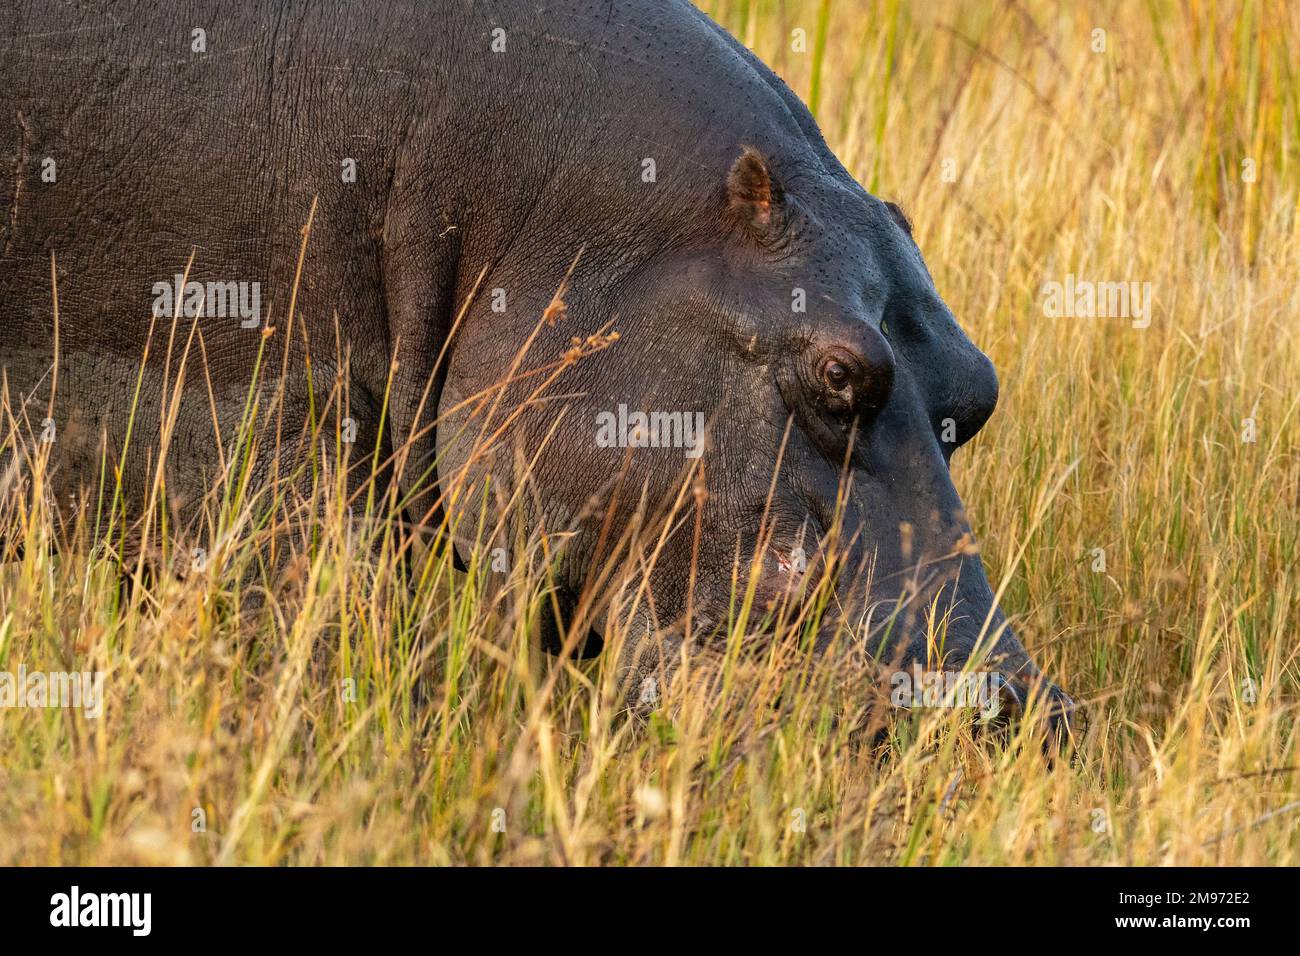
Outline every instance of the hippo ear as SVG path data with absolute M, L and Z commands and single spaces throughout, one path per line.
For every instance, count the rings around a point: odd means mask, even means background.
M 758 150 L 750 146 L 745 146 L 728 173 L 726 185 L 728 214 L 760 241 L 774 239 L 785 229 L 787 208 L 784 191 L 769 169 L 767 161 Z

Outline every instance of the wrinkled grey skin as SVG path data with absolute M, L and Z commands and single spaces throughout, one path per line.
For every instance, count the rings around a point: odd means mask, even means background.
M 49 256 L 57 255 L 61 315 L 55 485 L 69 499 L 98 480 L 101 435 L 121 450 L 157 282 L 182 271 L 194 248 L 192 278 L 260 281 L 264 323 L 279 327 L 269 359 L 278 370 L 290 287 L 312 196 L 319 196 L 296 311 L 312 339 L 314 388 L 329 392 L 342 354 L 359 449 L 412 447 L 406 483 L 428 465 L 505 485 L 516 448 L 540 454 L 529 487 L 549 525 L 576 531 L 561 560 L 560 593 L 571 604 L 595 561 L 600 519 L 612 509 L 615 537 L 638 505 L 670 499 L 689 463 L 681 449 L 598 447 L 596 415 L 618 409 L 703 411 L 708 421 L 694 610 L 698 634 L 727 617 L 733 563 L 749 569 L 770 489 L 772 538 L 761 560 L 760 605 L 793 586 L 782 558 L 802 545 L 814 572 L 842 478 L 848 482 L 842 536 L 854 542 L 849 566 L 875 569 L 871 595 L 847 572 L 840 593 L 851 614 L 915 593 L 882 653 L 893 661 L 926 660 L 920 605 L 953 611 L 943 650 L 950 668 L 964 663 L 987 616 L 998 638 L 991 659 L 1026 692 L 1038 673 L 995 607 L 949 474 L 948 458 L 990 418 L 999 388 L 993 369 L 941 300 L 901 213 L 865 192 L 827 149 L 808 111 L 781 81 L 732 38 L 683 0 L 571 0 L 567 2 L 87 3 L 17 0 L 0 9 L 0 365 L 35 424 L 45 415 L 53 356 Z M 199 319 L 214 403 L 193 359 L 168 466 L 170 500 L 182 528 L 217 473 L 216 431 L 227 446 L 237 424 L 261 336 L 230 317 Z M 551 363 L 575 338 L 614 328 L 618 343 L 573 365 L 550 391 L 561 398 L 527 408 L 491 455 L 469 462 L 468 440 L 480 427 L 463 401 L 500 381 L 575 259 L 563 317 L 540 330 L 524 368 Z M 687 612 L 694 520 L 666 541 L 652 577 L 653 611 L 636 622 L 671 648 Z M 141 412 L 125 472 L 128 502 L 143 501 L 165 376 L 167 321 L 161 322 L 142 382 Z M 290 358 L 288 432 L 307 418 L 307 381 L 299 348 Z M 407 518 L 431 524 L 434 494 L 416 494 Z M 475 505 L 458 502 L 451 519 L 474 528 Z M 391 407 L 382 430 L 380 411 L 394 357 Z M 192 52 L 193 29 L 206 30 L 207 53 Z M 45 158 L 57 161 L 57 182 L 40 179 Z M 344 158 L 356 160 L 357 182 L 341 180 Z M 455 337 L 447 342 L 458 308 L 473 297 Z M 287 470 L 303 449 L 286 446 L 279 468 Z M 505 290 L 505 312 L 492 311 L 492 289 Z M 656 661 L 634 651 L 640 675 Z M 259 478 L 277 466 L 263 453 Z M 531 390 L 511 388 L 506 407 Z

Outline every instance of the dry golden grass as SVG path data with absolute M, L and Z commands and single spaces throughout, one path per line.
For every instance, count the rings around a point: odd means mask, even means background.
M 556 662 L 529 642 L 538 607 L 539 574 L 519 561 L 504 590 L 489 589 L 487 568 L 454 574 L 441 544 L 400 563 L 401 534 L 381 516 L 350 525 L 329 474 L 303 508 L 231 490 L 222 527 L 232 529 L 208 573 L 142 580 L 124 597 L 113 554 L 51 556 L 38 544 L 56 532 L 40 498 L 4 489 L 0 514 L 22 522 L 32 548 L 0 574 L 0 669 L 103 669 L 108 675 L 103 717 L 62 710 L 0 710 L 0 863 L 1295 864 L 1300 861 L 1297 714 L 1300 325 L 1300 77 L 1300 8 L 1284 0 L 934 3 L 717 1 L 708 8 L 811 100 L 835 152 L 869 189 L 906 207 L 941 294 L 1001 373 L 999 413 L 953 465 L 995 586 L 1032 655 L 1088 708 L 1089 724 L 1073 760 L 1049 768 L 1036 747 L 972 739 L 965 714 L 931 712 L 897 719 L 882 750 L 854 730 L 868 707 L 859 682 L 838 665 L 810 663 L 785 647 L 692 661 L 647 722 L 620 720 L 612 666 Z M 1042 284 L 1071 274 L 1096 281 L 1151 282 L 1153 321 L 1045 317 Z M 301 557 L 248 627 L 235 614 L 263 538 L 245 519 L 260 508 L 293 526 Z M 807 30 L 807 53 L 791 51 L 793 29 Z

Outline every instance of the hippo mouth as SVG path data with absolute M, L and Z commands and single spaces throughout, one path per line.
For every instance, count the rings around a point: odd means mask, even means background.
M 1074 734 L 1081 715 L 1075 702 L 1065 691 L 1044 676 L 1025 653 L 1001 610 L 994 603 L 974 549 L 953 570 L 907 595 L 868 601 L 865 611 L 848 621 L 840 617 L 822 622 L 815 635 L 814 652 L 821 655 L 847 647 L 863 653 L 878 665 L 884 684 L 905 675 L 913 685 L 936 684 L 945 688 L 936 706 L 972 706 L 980 724 L 1002 729 L 1033 716 L 1045 725 L 1048 740 L 1062 746 Z M 806 558 L 800 546 L 780 547 L 769 543 L 765 553 L 768 568 L 754 592 L 768 610 L 786 609 L 790 618 L 815 612 L 818 578 L 825 567 L 820 551 L 815 559 Z M 920 697 L 901 704 L 906 710 L 927 706 Z M 768 630 L 779 626 L 779 612 L 764 619 Z M 860 586 L 865 593 L 882 593 L 869 583 Z M 952 694 L 954 683 L 961 693 Z

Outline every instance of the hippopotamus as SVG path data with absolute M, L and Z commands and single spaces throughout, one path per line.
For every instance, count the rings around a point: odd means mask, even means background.
M 855 641 L 894 666 L 991 667 L 1015 702 L 1042 693 L 1064 718 L 1072 704 L 1035 666 L 996 603 L 948 466 L 995 412 L 999 378 L 941 298 L 901 209 L 866 192 L 829 149 L 803 102 L 743 45 L 686 0 L 406 0 L 268 3 L 21 0 L 0 10 L 0 357 L 8 398 L 2 466 L 15 481 L 29 440 L 51 439 L 48 484 L 70 506 L 98 489 L 105 463 L 120 480 L 123 514 L 144 508 L 160 461 L 173 533 L 204 534 L 197 514 L 229 460 L 253 380 L 278 392 L 277 440 L 259 442 L 250 467 L 254 484 L 287 476 L 324 445 L 311 422 L 330 413 L 361 461 L 398 487 L 402 522 L 443 534 L 466 567 L 479 547 L 553 533 L 553 625 L 581 609 L 592 645 L 622 627 L 629 687 L 670 666 L 683 642 L 715 641 L 734 616 L 738 588 L 766 609 L 833 568 L 833 600 L 810 653 Z M 645 582 L 635 600 L 615 600 L 598 568 L 613 559 L 633 566 Z M 492 541 L 465 529 L 499 528 Z

